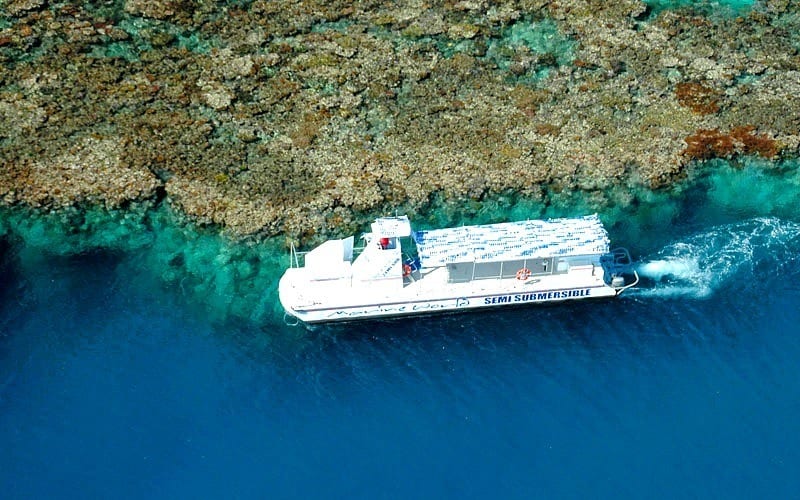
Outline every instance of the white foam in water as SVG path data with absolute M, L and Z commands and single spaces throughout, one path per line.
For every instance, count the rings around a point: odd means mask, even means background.
M 673 258 L 661 260 L 655 260 L 640 265 L 636 268 L 641 276 L 658 280 L 669 276 L 677 278 L 690 278 L 697 275 L 700 271 L 698 259 L 691 257 L 686 257 L 684 258 Z
M 718 227 L 665 247 L 651 260 L 645 261 L 636 267 L 641 277 L 651 279 L 655 283 L 649 288 L 645 286 L 636 289 L 637 296 L 708 298 L 738 274 L 747 273 L 747 281 L 752 282 L 755 277 L 757 264 L 766 263 L 763 267 L 770 275 L 777 276 L 787 264 L 798 260 L 800 249 L 800 225 L 775 218 L 758 218 Z

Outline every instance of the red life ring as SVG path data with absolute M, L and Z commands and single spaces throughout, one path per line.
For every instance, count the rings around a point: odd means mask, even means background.
M 531 273 L 531 271 L 527 268 L 523 268 L 519 270 L 518 270 L 516 274 L 516 279 L 522 281 L 526 280 L 530 277 Z
M 403 267 L 403 277 L 407 277 L 411 275 L 412 269 L 409 264 L 404 264 Z

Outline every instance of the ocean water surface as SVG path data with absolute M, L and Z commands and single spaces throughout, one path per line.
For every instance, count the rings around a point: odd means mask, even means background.
M 606 193 L 611 201 L 600 213 L 615 244 L 627 246 L 636 259 L 643 283 L 617 300 L 309 329 L 284 325 L 275 290 L 286 259 L 283 241 L 231 243 L 213 232 L 184 223 L 166 207 L 44 215 L 4 208 L 0 221 L 0 498 L 585 498 L 795 498 L 800 488 L 800 172 L 797 161 L 774 163 L 744 159 L 735 163 L 710 162 L 683 185 L 668 192 Z M 441 200 L 415 220 L 423 227 L 584 214 L 596 208 L 578 195 L 549 194 L 546 203 L 507 196 L 485 201 Z M 572 43 L 559 35 L 551 22 L 515 24 L 488 53 L 502 68 L 508 45 L 557 54 L 559 65 L 572 61 Z M 651 15 L 676 6 L 733 17 L 765 4 L 748 0 L 705 2 L 648 0 Z M 141 38 L 109 45 L 98 56 L 118 55 L 135 62 Z M 180 46 L 206 51 L 206 41 L 178 36 Z M 131 35 L 139 28 L 122 24 Z
M 219 311 L 227 278 L 211 280 L 223 293 L 204 300 L 208 286 L 188 275 L 172 280 L 159 265 L 189 273 L 174 256 L 168 265 L 150 254 L 170 247 L 141 227 L 142 239 L 120 238 L 61 248 L 56 243 L 75 237 L 60 233 L 37 245 L 53 226 L 22 225 L 7 215 L 0 276 L 0 488 L 4 498 L 372 497 L 635 497 L 790 498 L 800 489 L 800 327 L 800 217 L 795 165 L 776 174 L 758 165 L 722 166 L 689 188 L 628 212 L 603 214 L 615 243 L 629 245 L 645 278 L 641 288 L 617 300 L 323 328 L 312 331 L 284 326 L 274 304 L 274 284 L 281 272 L 276 260 L 248 258 L 251 266 L 266 268 L 264 282 L 241 276 L 260 276 L 259 271 L 238 271 L 240 280 L 265 288 L 252 292 L 252 317 Z M 238 255 L 215 246 L 227 260 L 206 260 L 221 269 Z M 200 253 L 202 235 L 183 240 L 188 252 Z M 429 217 L 454 218 L 442 209 Z

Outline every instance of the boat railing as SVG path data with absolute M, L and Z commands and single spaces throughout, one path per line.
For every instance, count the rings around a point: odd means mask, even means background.
M 365 245 L 361 245 L 363 246 L 353 247 L 352 260 L 354 260 L 368 247 Z
M 297 251 L 297 250 L 293 242 L 290 242 L 289 268 L 302 267 L 300 264 L 301 257 L 303 261 L 303 266 L 305 263 L 305 255 L 310 252 L 306 251 Z
M 535 258 L 524 258 L 505 261 L 481 262 L 473 261 L 448 266 L 448 283 L 462 283 L 485 280 L 500 280 L 514 278 L 523 281 L 533 278 L 528 283 L 533 283 L 545 276 L 556 274 L 566 274 L 569 269 L 569 265 L 561 269 L 559 260 L 553 257 L 539 257 Z M 522 275 L 526 276 L 523 278 L 517 278 Z M 456 266 L 462 266 L 458 270 Z
M 295 246 L 293 242 L 290 242 L 289 265 L 290 268 L 299 268 L 305 266 L 305 256 L 311 251 L 298 251 Z M 353 260 L 362 253 L 366 246 L 353 247 Z

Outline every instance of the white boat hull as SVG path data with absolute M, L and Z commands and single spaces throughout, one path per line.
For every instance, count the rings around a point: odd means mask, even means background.
M 279 281 L 279 297 L 288 317 L 309 324 L 342 321 L 348 321 L 507 307 L 517 305 L 606 298 L 615 296 L 638 282 L 638 277 L 632 268 L 628 252 L 624 249 L 609 250 L 608 236 L 597 215 L 571 219 L 553 219 L 546 221 L 526 221 L 413 232 L 406 216 L 378 218 L 371 226 L 372 232 L 363 235 L 364 245 L 355 259 L 354 237 L 327 241 L 303 255 L 304 263 L 300 265 L 297 254 L 292 247 L 292 265 Z
M 520 305 L 615 297 L 620 290 L 607 285 L 597 273 L 586 271 L 526 280 L 509 279 L 485 280 L 443 285 L 433 273 L 390 294 L 376 294 L 368 289 L 361 290 L 345 281 L 338 283 L 317 283 L 317 290 L 308 287 L 308 282 L 303 280 L 302 269 L 285 274 L 279 286 L 280 299 L 287 314 L 307 324 L 398 317 L 425 314 L 499 308 Z

